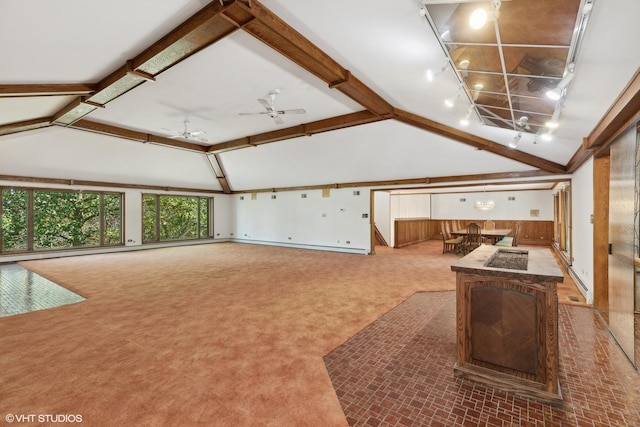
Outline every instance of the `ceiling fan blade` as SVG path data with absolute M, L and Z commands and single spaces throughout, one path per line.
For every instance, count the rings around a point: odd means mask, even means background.
M 281 110 L 277 112 L 280 114 L 305 114 L 307 110 L 303 109 L 290 109 L 288 110 Z
M 198 131 L 189 132 L 189 135 L 192 137 L 197 137 L 206 134 L 206 132 L 202 130 L 198 130 Z
M 275 123 L 279 125 L 283 124 L 285 122 L 277 115 L 271 117 L 273 118 Z
M 259 98 L 258 101 L 261 104 L 268 110 L 271 111 L 274 109 L 272 105 L 265 99 Z

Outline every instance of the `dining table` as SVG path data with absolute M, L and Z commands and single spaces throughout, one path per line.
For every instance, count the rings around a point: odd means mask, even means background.
M 502 229 L 481 229 L 480 233 L 482 237 L 493 242 L 499 241 L 499 240 L 508 235 L 513 231 L 509 228 L 504 228 Z M 468 230 L 466 229 L 455 230 L 451 230 L 451 234 L 455 236 L 465 236 L 468 234 Z

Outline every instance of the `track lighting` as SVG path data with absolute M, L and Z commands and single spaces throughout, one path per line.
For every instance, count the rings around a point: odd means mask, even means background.
M 522 136 L 522 132 L 518 132 L 516 136 L 513 139 L 513 140 L 508 143 L 509 147 L 514 148 L 514 149 L 517 148 L 519 142 Z
M 486 9 L 482 8 L 475 9 L 470 16 L 469 25 L 474 29 L 480 29 L 485 25 L 487 21 L 492 21 L 496 20 L 499 16 L 499 11 L 501 4 L 501 0 L 494 0 L 492 3 L 492 10 L 488 11 Z
M 436 71 L 432 70 L 431 68 L 427 70 L 426 74 L 426 78 L 428 82 L 431 82 L 445 71 L 449 65 L 449 61 L 447 59 L 446 62 Z
M 451 108 L 454 106 L 455 102 L 460 95 L 461 94 L 462 86 L 459 86 L 456 92 L 451 96 L 445 99 L 444 103 L 446 107 Z
M 567 68 L 567 72 L 565 75 L 555 88 L 550 90 L 546 92 L 546 96 L 550 99 L 555 100 L 559 100 L 564 94 L 566 88 L 575 76 L 574 71 L 575 64 L 570 64 Z
M 473 111 L 474 106 L 475 105 L 471 104 L 465 116 L 459 122 L 461 126 L 466 127 L 470 124 L 470 118 L 471 114 Z

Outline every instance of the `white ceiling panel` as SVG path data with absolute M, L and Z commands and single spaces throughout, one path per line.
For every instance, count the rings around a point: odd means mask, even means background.
M 111 0 L 107 2 L 98 2 L 79 0 L 60 0 L 52 1 L 30 0 L 3 0 L 0 4 L 0 38 L 4 59 L 0 71 L 0 83 L 44 82 L 49 83 L 95 83 L 139 53 L 208 3 L 202 0 L 165 0 L 161 1 L 147 0 Z
M 8 98 L 0 99 L 0 124 L 4 124 L 23 121 L 52 116 L 75 98 L 75 96 L 34 96 L 32 97 Z
M 255 188 L 267 188 L 290 187 L 298 185 L 304 180 L 305 185 L 322 185 L 338 183 L 417 178 L 457 175 L 460 171 L 469 174 L 515 171 L 529 171 L 535 168 L 459 143 L 453 143 L 440 136 L 391 120 L 348 128 L 342 130 L 263 145 L 254 148 L 227 152 L 220 155 L 222 165 L 230 179 L 231 188 L 237 191 Z
M 46 178 L 97 181 L 115 183 L 178 187 L 219 191 L 221 188 L 204 154 L 169 148 L 152 144 L 145 144 L 82 131 L 57 127 L 5 136 L 2 141 L 2 154 L 0 158 L 0 169 L 3 175 Z
M 243 32 L 236 32 L 162 73 L 155 82 L 146 83 L 124 95 L 92 114 L 91 119 L 143 131 L 170 136 L 163 128 L 182 130 L 184 120 L 188 119 L 193 130 L 202 130 L 206 132 L 207 143 L 212 144 L 276 129 L 280 127 L 291 126 L 361 110 L 361 106 L 339 92 L 329 89 L 327 85 L 269 47 Z M 283 125 L 278 126 L 266 115 L 240 115 L 240 113 L 256 113 L 266 111 L 256 99 L 265 97 L 272 90 L 280 91 L 274 103 L 278 109 L 304 109 L 306 114 L 282 115 Z

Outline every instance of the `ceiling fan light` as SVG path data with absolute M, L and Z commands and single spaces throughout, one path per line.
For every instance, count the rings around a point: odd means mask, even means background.
M 550 120 L 545 123 L 545 126 L 550 129 L 554 129 L 558 128 L 559 124 L 557 121 L 553 120 Z

